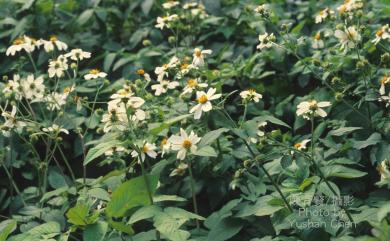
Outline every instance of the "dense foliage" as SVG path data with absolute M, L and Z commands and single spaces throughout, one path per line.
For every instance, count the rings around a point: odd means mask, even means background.
M 253 241 L 284 240 L 373 240 L 390 241 L 390 110 L 390 0 L 301 1 L 207 0 L 198 1 L 116 0 L 0 0 L 0 114 L 0 241 L 81 240 L 92 241 L 149 240 L 198 241 L 249 240 Z

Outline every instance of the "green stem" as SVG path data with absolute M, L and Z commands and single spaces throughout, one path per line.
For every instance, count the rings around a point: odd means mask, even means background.
M 142 160 L 140 160 L 140 164 L 142 172 L 142 176 L 143 176 L 145 182 L 148 195 L 151 206 L 154 203 L 152 193 L 150 189 L 150 183 L 145 170 L 144 164 Z M 156 237 L 157 241 L 160 241 L 160 233 L 157 229 L 156 231 Z
M 325 177 L 319 166 L 315 161 L 314 148 L 314 116 L 311 116 L 311 159 L 310 159 L 312 163 L 317 170 L 319 175 L 320 175 L 321 179 L 323 179 L 326 184 L 331 191 L 335 196 L 338 196 L 336 191 L 333 188 Z M 345 211 L 345 212 L 348 218 L 351 223 L 354 223 L 354 221 L 352 217 L 347 208 L 342 205 L 339 206 Z
M 67 167 L 73 181 L 75 182 L 76 179 L 73 171 L 67 159 L 60 146 L 59 145 L 58 149 L 62 157 L 64 162 L 65 162 L 65 164 Z
M 27 205 L 20 191 L 20 190 L 16 184 L 9 171 L 4 164 L 2 164 L 4 171 L 5 169 L 6 174 L 13 186 L 15 190 L 20 197 L 24 207 L 28 206 Z
M 193 202 L 194 212 L 198 215 L 199 215 L 197 203 L 196 194 L 195 186 L 195 182 L 192 170 L 191 160 L 189 160 L 188 163 L 188 168 L 190 176 L 191 188 Z M 200 220 L 196 219 L 196 224 L 198 231 L 200 228 L 200 226 L 199 221 Z
M 32 54 L 27 52 L 27 54 L 31 62 L 34 69 L 35 73 L 38 73 L 38 70 L 34 61 L 31 55 Z
M 288 201 L 277 184 L 273 179 L 269 172 L 268 172 L 262 164 L 260 166 L 258 162 L 257 163 L 257 159 L 256 155 L 253 151 L 249 144 L 243 139 L 239 137 L 245 144 L 250 152 L 252 156 L 255 160 L 255 163 L 258 168 L 260 167 L 261 169 L 266 175 L 279 194 L 286 205 L 290 212 L 293 212 L 293 210 Z

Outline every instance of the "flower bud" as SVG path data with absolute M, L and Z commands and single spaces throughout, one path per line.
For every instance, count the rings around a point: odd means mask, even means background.
M 344 25 L 342 24 L 337 24 L 336 27 L 336 29 L 341 30 L 345 29 L 344 28 Z
M 174 36 L 170 36 L 168 37 L 168 41 L 171 45 L 172 44 L 176 43 L 176 37 Z
M 75 63 L 71 63 L 70 67 L 73 69 L 76 69 L 77 68 L 77 64 Z
M 382 64 L 386 64 L 390 59 L 390 54 L 389 53 L 385 53 L 381 55 L 381 62 Z
M 343 99 L 344 95 L 344 94 L 340 92 L 336 92 L 335 95 L 335 100 L 339 102 Z
M 8 81 L 8 76 L 4 75 L 3 77 L 2 75 L 2 79 L 4 82 Z
M 244 166 L 245 168 L 249 168 L 251 166 L 252 162 L 251 160 L 245 160 L 244 162 Z
M 105 86 L 109 86 L 110 82 L 108 79 L 104 79 L 103 84 Z
M 148 39 L 146 39 L 142 41 L 143 46 L 147 47 L 145 46 L 149 46 L 153 43 Z
M 104 132 L 102 128 L 97 128 L 96 133 L 99 134 L 104 134 Z
M 331 79 L 331 84 L 334 85 L 340 84 L 342 81 L 340 80 L 342 79 L 336 76 Z

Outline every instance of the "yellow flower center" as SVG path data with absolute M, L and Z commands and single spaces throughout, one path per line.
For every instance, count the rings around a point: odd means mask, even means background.
M 315 35 L 314 39 L 318 41 L 321 39 L 321 36 L 319 32 Z
M 196 57 L 201 57 L 202 54 L 200 49 L 195 49 L 194 54 L 195 52 Z
M 189 149 L 192 145 L 191 141 L 189 140 L 184 140 L 182 144 L 182 145 L 185 149 Z
M 189 65 L 190 64 L 184 63 L 180 66 L 181 71 L 182 70 L 184 70 L 188 69 Z
M 301 148 L 302 144 L 300 143 L 296 143 L 295 145 L 294 143 L 294 148 L 298 149 Z
M 208 100 L 207 96 L 205 95 L 203 95 L 199 97 L 198 100 L 199 103 L 202 104 L 206 103 Z
M 309 107 L 311 110 L 316 110 L 318 108 L 317 105 L 317 101 L 316 100 L 312 100 L 311 102 L 310 100 Z
M 382 37 L 382 36 L 384 32 L 382 28 L 380 29 L 376 32 L 376 36 L 378 37 Z
M 195 88 L 197 85 L 198 84 L 196 80 L 194 79 L 189 79 L 187 82 L 188 87 L 193 88 Z
M 383 85 L 388 83 L 389 81 L 390 83 L 390 77 L 386 76 L 381 79 L 381 84 Z
M 138 69 L 137 72 L 137 74 L 143 76 L 145 73 L 144 69 Z
M 25 43 L 24 39 L 20 37 L 18 38 L 13 41 L 13 45 L 20 45 Z
M 67 94 L 71 92 L 71 87 L 65 87 L 63 92 Z
M 93 69 L 89 71 L 89 73 L 95 75 L 100 73 L 100 70 L 96 69 Z
M 54 42 L 58 41 L 58 38 L 54 35 L 50 36 L 50 39 L 49 40 L 54 43 Z
M 341 14 L 345 12 L 347 8 L 346 4 L 341 5 L 338 9 L 339 11 L 340 14 L 341 12 Z
M 143 154 L 144 153 L 146 153 L 150 150 L 149 149 L 145 144 L 142 149 Z
M 161 147 L 167 144 L 168 141 L 167 138 L 163 138 L 160 144 Z

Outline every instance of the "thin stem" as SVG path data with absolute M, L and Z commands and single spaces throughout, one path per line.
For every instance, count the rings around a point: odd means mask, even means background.
M 152 192 L 151 192 L 149 183 L 150 183 L 147 175 L 145 169 L 143 161 L 140 158 L 139 160 L 142 172 L 142 176 L 143 176 L 145 182 L 148 195 L 149 199 L 151 205 L 153 205 L 154 201 L 153 200 Z M 156 230 L 156 237 L 157 241 L 160 241 L 160 234 L 158 230 Z
M 9 171 L 4 164 L 2 164 L 3 168 L 5 171 L 7 176 L 10 180 L 15 190 L 20 197 L 24 207 L 28 206 L 27 205 L 20 191 L 20 190 L 16 184 Z
M 27 54 L 31 62 L 34 69 L 35 73 L 38 73 L 38 70 L 34 61 L 31 55 L 31 53 L 27 52 Z
M 195 182 L 192 170 L 191 160 L 189 160 L 188 163 L 188 168 L 190 177 L 191 187 L 192 196 L 193 202 L 194 212 L 198 215 L 199 215 L 197 203 L 196 194 L 195 186 Z M 196 219 L 196 224 L 198 231 L 200 228 L 200 226 L 199 221 L 200 220 Z
M 244 105 L 244 111 L 243 116 L 241 120 L 240 127 L 241 128 L 246 119 L 247 111 L 247 106 L 248 106 L 246 102 Z
M 273 179 L 269 172 L 267 171 L 263 165 L 260 165 L 258 164 L 256 159 L 257 159 L 256 155 L 253 151 L 249 144 L 243 139 L 239 137 L 241 139 L 242 139 L 245 144 L 250 152 L 252 156 L 255 160 L 255 163 L 258 168 L 260 167 L 265 174 L 266 174 L 268 178 L 271 182 L 272 184 L 275 188 L 283 200 L 290 212 L 293 212 L 293 210 L 288 201 L 277 184 Z
M 311 159 L 310 159 L 317 170 L 319 175 L 320 175 L 321 179 L 323 179 L 326 184 L 331 191 L 335 196 L 338 196 L 336 192 L 325 177 L 319 166 L 315 161 L 314 148 L 314 117 L 312 114 L 311 119 Z M 351 223 L 354 223 L 353 219 L 347 208 L 342 205 L 339 206 L 345 211 L 345 212 L 348 218 Z
M 62 150 L 60 146 L 58 146 L 58 149 L 64 162 L 65 162 L 65 166 L 66 165 L 71 176 L 73 181 L 77 180 L 76 179 L 73 171 L 67 159 Z

